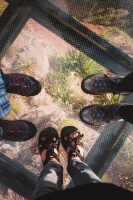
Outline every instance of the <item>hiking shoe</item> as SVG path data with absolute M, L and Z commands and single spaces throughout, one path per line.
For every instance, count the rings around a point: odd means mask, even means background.
M 7 74 L 3 76 L 5 76 L 7 81 L 5 82 L 7 82 L 6 87 L 8 93 L 11 93 L 20 95 L 29 97 L 30 96 L 34 96 L 38 94 L 39 92 L 40 94 L 41 88 L 42 90 L 41 84 L 35 79 L 34 78 L 24 74 L 15 73 L 13 74 Z
M 108 105 L 104 106 L 100 105 L 93 105 L 85 107 L 81 110 L 79 116 L 80 114 L 80 117 L 81 121 L 82 121 L 87 124 L 90 125 L 98 126 L 103 125 L 112 121 L 116 121 L 122 119 L 122 118 L 119 114 L 119 109 L 121 106 L 121 104 L 116 104 L 112 105 Z
M 59 161 L 59 157 L 58 155 L 60 142 L 58 134 L 55 128 L 50 127 L 45 129 L 40 133 L 39 137 L 38 146 L 38 148 L 39 152 L 44 166 L 45 165 L 49 162 L 47 161 L 49 161 L 54 158 L 59 162 L 61 161 Z
M 37 131 L 36 127 L 31 123 L 27 121 L 21 120 L 12 121 L 4 120 L 0 120 L 0 127 L 1 127 L 3 131 L 3 132 L 2 136 L 3 135 L 1 139 L 7 140 L 10 141 L 16 141 L 14 142 L 24 141 L 28 140 L 32 138 L 36 135 Z
M 99 74 L 96 74 L 90 75 L 83 79 L 81 83 L 81 87 L 84 92 L 88 94 L 97 95 L 103 94 L 106 93 L 111 93 L 115 94 L 122 93 L 120 94 L 130 93 L 125 91 L 121 91 L 121 90 L 118 85 L 123 78 L 113 77 L 108 77 L 107 75 L 101 74 L 97 73 Z
M 62 145 L 67 153 L 68 155 L 68 162 L 70 161 L 71 157 L 76 157 L 78 156 L 82 162 L 84 159 L 83 148 L 83 144 L 82 140 L 83 134 L 81 134 L 79 130 L 75 127 L 71 126 L 67 126 L 65 127 L 61 130 L 61 141 Z

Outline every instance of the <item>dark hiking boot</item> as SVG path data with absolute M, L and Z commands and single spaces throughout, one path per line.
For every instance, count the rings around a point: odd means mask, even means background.
M 40 93 L 40 92 L 42 88 L 40 83 L 35 79 L 34 78 L 24 74 L 15 73 L 13 74 L 6 74 L 6 75 L 4 74 L 5 79 L 7 80 L 6 83 L 7 83 L 6 86 L 7 92 L 10 93 L 16 94 L 29 97 L 30 96 L 34 96 Z
M 37 131 L 36 127 L 31 123 L 27 121 L 21 120 L 12 121 L 4 120 L 0 120 L 0 127 L 1 127 L 3 131 L 3 132 L 2 136 L 3 135 L 1 139 L 5 139 L 4 140 L 17 142 L 24 141 L 28 140 L 32 138 L 36 135 Z
M 79 116 L 80 114 L 80 120 L 89 125 L 98 126 L 106 124 L 112 121 L 117 121 L 121 119 L 122 119 L 122 118 L 119 113 L 119 110 L 122 105 L 120 104 L 116 104 L 112 105 L 108 105 L 104 106 L 100 105 L 93 105 L 85 107 L 81 110 Z
M 122 91 L 119 86 L 119 84 L 123 78 L 113 77 L 108 77 L 107 75 L 101 74 L 93 74 L 95 75 L 86 76 L 88 77 L 84 78 L 81 84 L 81 87 L 84 92 L 88 94 L 96 95 L 100 95 L 105 93 L 122 94 L 129 94 L 129 92 L 127 91 Z

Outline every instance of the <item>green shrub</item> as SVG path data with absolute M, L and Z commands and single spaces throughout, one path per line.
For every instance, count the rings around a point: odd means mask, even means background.
M 82 20 L 82 21 L 91 23 L 105 26 L 111 26 L 112 24 L 112 20 L 115 16 L 116 19 L 117 14 L 118 14 L 116 9 L 115 9 L 111 7 L 107 8 L 104 8 L 100 9 L 100 8 L 91 13 L 91 16 L 90 13 L 83 19 Z
M 70 104 L 71 101 L 73 96 L 73 90 L 71 86 L 70 79 L 70 75 L 69 71 L 64 71 L 60 70 L 58 71 L 57 71 L 50 73 L 47 79 L 45 84 L 45 88 L 48 94 L 49 94 L 55 98 L 56 99 L 62 102 L 67 105 Z
M 67 71 L 63 70 L 58 70 L 60 71 L 55 71 L 49 74 L 45 83 L 45 88 L 48 94 L 52 96 L 54 99 L 59 101 L 63 103 L 67 106 L 71 106 L 75 112 L 79 112 L 81 108 L 85 106 L 86 104 L 86 99 L 85 101 L 81 95 L 75 90 L 74 85 L 73 86 L 76 77 L 72 75 L 74 74 L 68 70 Z
M 13 98 L 10 94 L 9 101 L 10 99 L 11 110 L 7 117 L 4 119 L 11 120 L 15 119 L 17 114 L 18 114 L 20 107 L 20 106 L 17 100 L 14 99 L 16 98 Z
M 7 6 L 7 3 L 4 1 L 0 1 L 0 15 L 3 13 Z
M 65 56 L 58 57 L 58 67 L 64 69 L 68 69 L 77 73 L 79 76 L 84 77 L 91 74 L 97 73 L 103 71 L 102 65 L 101 67 L 100 64 L 96 63 L 95 61 L 91 59 L 87 56 L 81 52 L 77 50 L 73 49 L 74 50 L 70 50 Z
M 119 103 L 122 99 L 123 97 L 119 95 L 114 95 L 109 93 L 107 94 L 102 95 L 98 96 L 95 96 L 93 102 L 94 104 L 105 105 L 115 104 Z

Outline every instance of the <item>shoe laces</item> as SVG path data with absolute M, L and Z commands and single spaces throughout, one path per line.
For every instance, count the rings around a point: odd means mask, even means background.
M 11 87 L 15 89 L 15 90 L 19 92 L 21 89 L 21 93 L 23 90 L 27 90 L 26 89 L 31 87 L 32 85 L 32 89 L 34 87 L 35 89 L 35 85 L 34 84 L 30 84 L 30 82 L 28 82 L 25 78 L 21 77 L 19 77 L 19 78 L 15 76 L 11 76 L 10 78 L 9 76 L 9 89 Z M 21 87 L 17 87 L 15 84 L 13 85 L 14 84 L 10 85 L 10 81 L 11 83 L 14 82 L 19 83 L 22 87 L 23 84 L 23 82 L 26 87 L 25 88 Z
M 107 107 L 105 111 L 105 118 L 106 120 L 104 121 L 109 122 L 113 119 L 118 116 L 118 115 L 117 111 L 118 113 L 117 109 L 118 110 L 116 106 L 110 106 L 112 107 Z

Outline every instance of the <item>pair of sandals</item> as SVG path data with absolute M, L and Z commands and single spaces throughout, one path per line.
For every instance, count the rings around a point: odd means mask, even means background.
M 92 105 L 85 107 L 81 110 L 79 115 L 81 120 L 81 121 L 89 125 L 96 126 L 100 126 L 110 122 L 110 121 L 114 121 L 123 120 L 123 118 L 121 114 L 120 113 L 122 109 L 120 109 L 124 106 L 125 110 L 129 109 L 127 104 L 127 107 L 125 107 L 125 105 L 119 104 L 114 104 L 112 105 Z M 123 82 L 124 78 L 120 77 L 108 77 L 107 75 L 101 74 L 97 73 L 99 74 L 96 74 L 88 76 L 82 81 L 81 86 L 82 89 L 85 93 L 95 95 L 99 95 L 107 93 L 120 94 L 129 94 L 129 92 L 127 91 L 122 91 L 121 83 Z
M 55 159 L 59 162 L 60 162 L 59 157 L 59 149 L 60 143 L 61 143 L 68 155 L 68 162 L 70 161 L 71 157 L 79 157 L 82 162 L 84 158 L 84 156 L 82 152 L 84 152 L 80 150 L 83 149 L 83 145 L 82 138 L 83 136 L 76 127 L 71 126 L 67 126 L 63 128 L 61 132 L 61 136 L 60 138 L 55 128 L 51 127 L 49 127 L 45 129 L 40 133 L 38 143 L 38 149 L 44 166 L 51 160 L 54 158 Z

